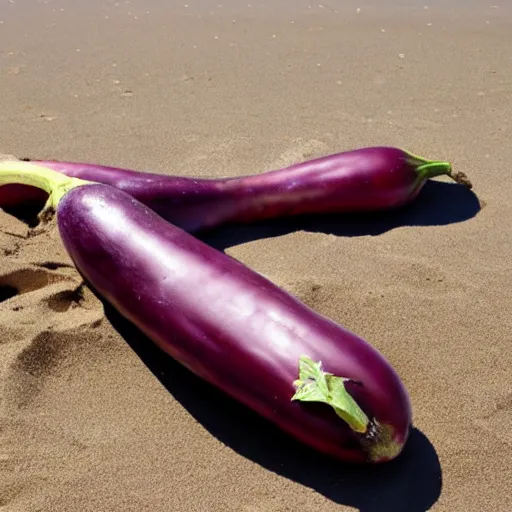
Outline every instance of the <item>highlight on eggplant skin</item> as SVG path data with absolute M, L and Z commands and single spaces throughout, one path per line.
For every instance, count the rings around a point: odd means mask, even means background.
M 304 304 L 260 274 L 167 221 L 132 196 L 114 187 L 71 178 L 46 168 L 23 162 L 0 163 L 0 184 L 17 183 L 41 188 L 48 193 L 48 201 L 40 215 L 42 219 L 56 213 L 58 229 L 65 247 L 78 270 L 90 286 L 164 351 L 194 373 L 274 423 L 293 437 L 316 450 L 344 461 L 358 463 L 380 463 L 398 457 L 407 441 L 412 421 L 411 404 L 407 390 L 396 371 L 380 352 L 365 340 Z
M 216 179 L 171 176 L 86 163 L 45 160 L 31 160 L 32 163 L 52 169 L 67 176 L 110 185 L 123 190 L 149 207 L 166 219 L 189 232 L 212 229 L 230 223 L 244 223 L 307 214 L 316 214 L 368 212 L 395 208 L 411 202 L 417 197 L 427 180 L 436 176 L 445 175 L 471 189 L 471 183 L 465 174 L 453 171 L 451 164 L 445 161 L 428 160 L 396 147 L 377 146 L 351 150 L 301 162 L 284 168 L 246 176 Z M 9 190 L 0 188 L 0 206 L 8 200 Z

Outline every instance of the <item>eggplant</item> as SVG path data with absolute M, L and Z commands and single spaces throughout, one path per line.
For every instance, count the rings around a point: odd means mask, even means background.
M 440 175 L 446 175 L 471 188 L 471 183 L 462 172 L 454 173 L 449 162 L 427 160 L 400 149 L 391 147 L 369 147 L 335 154 L 303 162 L 281 169 L 241 177 L 216 179 L 177 177 L 83 163 L 33 160 L 32 163 L 52 169 L 68 176 L 110 185 L 121 189 L 152 209 L 167 220 L 191 233 L 215 228 L 229 223 L 244 223 L 307 214 L 368 212 L 400 207 L 414 200 L 428 179 Z M 19 201 L 20 190 L 10 192 L 9 187 L 0 187 L 0 205 Z M 42 194 L 39 200 L 43 203 L 45 198 Z
M 412 424 L 411 399 L 397 372 L 386 358 L 367 341 L 309 307 L 262 275 L 169 222 L 126 192 L 115 187 L 70 178 L 51 170 L 23 162 L 0 163 L 0 184 L 15 183 L 39 187 L 48 192 L 48 201 L 41 215 L 43 221 L 56 213 L 58 229 L 64 245 L 75 265 L 90 287 L 164 351 L 192 372 L 259 414 L 299 441 L 320 452 L 343 461 L 362 464 L 377 464 L 396 458 L 406 444 Z

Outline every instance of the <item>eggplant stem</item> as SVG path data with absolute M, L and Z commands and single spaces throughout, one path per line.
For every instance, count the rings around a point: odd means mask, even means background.
M 4 185 L 13 184 L 26 185 L 38 188 L 48 193 L 48 198 L 43 208 L 38 216 L 41 221 L 46 222 L 56 210 L 61 199 L 73 188 L 84 185 L 94 183 L 76 178 L 69 177 L 47 168 L 30 163 L 21 161 L 2 161 L 0 164 L 0 186 Z
M 426 180 L 438 176 L 445 175 L 450 177 L 457 183 L 465 186 L 470 190 L 473 186 L 471 182 L 465 173 L 459 171 L 454 172 L 450 162 L 444 161 L 429 160 L 404 150 L 410 159 L 411 160 L 411 164 L 416 166 L 416 172 L 421 180 Z
M 472 189 L 473 186 L 471 181 L 469 179 L 466 174 L 460 171 L 451 174 L 452 179 L 456 182 L 467 187 L 468 189 Z
M 366 433 L 371 422 L 364 412 L 346 390 L 345 385 L 350 379 L 336 376 L 323 370 L 321 361 L 316 362 L 304 355 L 299 358 L 299 379 L 293 383 L 296 388 L 296 392 L 292 398 L 292 401 L 314 402 L 320 402 L 325 403 L 331 406 L 339 417 L 343 419 L 355 432 L 362 434 Z

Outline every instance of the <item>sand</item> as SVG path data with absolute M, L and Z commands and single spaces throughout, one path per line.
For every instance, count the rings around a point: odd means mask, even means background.
M 9 512 L 139 511 L 208 512 L 360 511 L 367 512 L 504 512 L 512 510 L 512 383 L 511 174 L 512 91 L 510 81 L 512 17 L 505 6 L 474 1 L 424 4 L 393 1 L 311 4 L 307 2 L 213 2 L 61 2 L 7 2 L 0 7 L 0 151 L 14 156 L 95 162 L 179 175 L 226 176 L 254 173 L 314 157 L 366 145 L 393 144 L 431 158 L 448 159 L 473 180 L 473 193 L 442 178 L 428 185 L 411 208 L 370 221 L 342 222 L 337 218 L 222 229 L 204 239 L 265 275 L 319 311 L 368 339 L 390 360 L 404 380 L 413 401 L 415 431 L 402 457 L 380 468 L 354 468 L 316 456 L 191 375 L 152 346 L 97 299 L 82 282 L 60 242 L 55 224 L 36 232 L 15 216 L 0 211 L 0 509 Z

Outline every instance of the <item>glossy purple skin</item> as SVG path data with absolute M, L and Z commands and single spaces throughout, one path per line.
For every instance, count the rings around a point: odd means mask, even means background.
M 304 162 L 282 169 L 249 176 L 225 179 L 197 179 L 162 175 L 80 163 L 34 160 L 33 163 L 47 167 L 69 176 L 111 185 L 123 190 L 148 206 L 166 219 L 190 232 L 214 228 L 227 223 L 241 223 L 302 214 L 343 213 L 380 210 L 397 207 L 411 201 L 417 196 L 426 180 L 419 178 L 415 166 L 406 152 L 392 147 L 373 147 L 344 152 Z M 2 203 L 2 191 L 0 186 L 0 206 Z
M 216 250 L 163 219 L 150 209 L 127 194 L 113 187 L 93 184 L 72 189 L 60 202 L 57 213 L 58 225 L 65 246 L 77 268 L 90 284 L 125 317 L 133 323 L 162 349 L 193 372 L 268 419 L 299 440 L 328 455 L 350 462 L 369 462 L 359 439 L 328 405 L 292 402 L 299 358 L 303 354 L 323 363 L 325 371 L 361 382 L 346 387 L 367 414 L 382 424 L 391 426 L 394 440 L 403 445 L 407 438 L 411 421 L 411 409 L 408 395 L 396 372 L 380 353 L 364 340 L 316 312 L 262 276 L 226 254 Z

